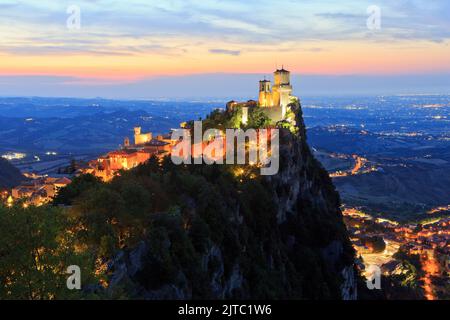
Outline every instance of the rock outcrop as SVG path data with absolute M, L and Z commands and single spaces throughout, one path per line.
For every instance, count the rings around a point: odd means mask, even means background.
M 161 261 L 167 261 L 164 252 L 173 252 L 175 244 L 172 236 L 166 236 L 158 246 L 152 245 L 151 235 L 135 248 L 121 251 L 110 263 L 110 293 L 122 287 L 130 297 L 148 299 L 179 299 L 204 298 L 214 299 L 245 298 L 302 299 L 357 299 L 356 276 L 354 270 L 354 255 L 341 214 L 339 197 L 326 171 L 314 158 L 307 144 L 300 105 L 291 105 L 297 117 L 297 130 L 281 129 L 280 134 L 280 170 L 278 175 L 263 177 L 263 194 L 271 199 L 259 199 L 270 202 L 264 215 L 259 208 L 260 216 L 252 217 L 250 213 L 259 200 L 243 198 L 231 191 L 224 203 L 219 203 L 226 211 L 226 239 L 218 240 L 214 236 L 215 230 L 209 225 L 210 234 L 203 239 L 204 250 L 196 250 L 197 259 L 186 267 L 175 267 L 167 278 L 148 282 L 147 278 L 160 272 Z M 197 200 L 186 196 L 185 205 L 194 217 L 199 210 Z

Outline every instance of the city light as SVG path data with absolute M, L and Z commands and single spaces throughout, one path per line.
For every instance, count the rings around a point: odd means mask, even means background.
M 19 160 L 24 159 L 27 155 L 25 153 L 13 152 L 9 152 L 7 153 L 2 155 L 1 157 L 7 160 Z

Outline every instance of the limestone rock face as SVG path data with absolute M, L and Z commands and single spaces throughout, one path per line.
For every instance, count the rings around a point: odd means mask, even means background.
M 291 107 L 296 115 L 298 130 L 296 134 L 282 130 L 280 134 L 280 170 L 278 174 L 268 178 L 275 191 L 274 195 L 277 205 L 277 223 L 283 225 L 303 215 L 314 215 L 328 223 L 319 225 L 309 224 L 310 228 L 327 229 L 326 225 L 331 222 L 336 231 L 330 239 L 322 238 L 322 243 L 316 248 L 320 251 L 329 271 L 341 277 L 341 299 L 352 300 L 357 298 L 356 283 L 356 276 L 354 268 L 353 252 L 342 219 L 342 214 L 340 208 L 340 199 L 326 171 L 313 156 L 306 141 L 306 133 L 300 105 L 293 104 Z M 289 240 L 291 244 L 297 242 L 296 235 L 291 235 Z
M 274 205 L 272 226 L 262 234 L 251 234 L 262 242 L 255 245 L 252 241 L 242 210 L 244 204 L 235 199 L 230 199 L 227 204 L 230 224 L 230 233 L 240 241 L 239 252 L 230 251 L 228 242 L 218 243 L 211 239 L 205 239 L 205 249 L 198 262 L 192 269 L 202 275 L 204 283 L 203 295 L 210 299 L 247 298 L 262 298 L 255 291 L 255 281 L 259 290 L 264 291 L 266 287 L 273 288 L 267 291 L 275 294 L 266 298 L 291 299 L 357 299 L 356 276 L 354 270 L 354 253 L 349 240 L 340 209 L 340 199 L 326 171 L 314 158 L 306 142 L 306 134 L 299 103 L 290 106 L 296 115 L 297 130 L 293 133 L 287 129 L 280 130 L 280 169 L 278 174 L 264 178 Z M 117 287 L 126 288 L 129 296 L 147 299 L 188 299 L 198 297 L 193 288 L 199 280 L 190 274 L 194 271 L 180 269 L 173 271 L 173 279 L 155 288 L 146 286 L 145 276 L 158 271 L 152 269 L 152 261 L 160 260 L 159 253 L 154 253 L 148 243 L 144 241 L 134 249 L 121 251 L 110 263 L 111 276 L 109 290 L 114 291 Z M 186 202 L 194 213 L 196 209 L 195 198 Z M 250 244 L 258 249 L 257 253 L 248 251 Z M 258 263 L 259 268 L 255 275 L 254 263 Z M 171 242 L 163 245 L 170 249 Z

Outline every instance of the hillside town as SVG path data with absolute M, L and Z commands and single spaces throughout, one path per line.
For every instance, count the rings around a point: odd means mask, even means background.
M 65 187 L 71 183 L 71 179 L 64 177 L 55 177 L 31 175 L 26 174 L 27 180 L 20 185 L 13 188 L 9 191 L 4 189 L 1 194 L 4 201 L 9 207 L 16 201 L 22 201 L 25 207 L 32 205 L 35 206 L 41 206 L 51 201 L 57 194 L 60 189 Z
M 445 287 L 449 285 L 450 265 L 450 218 L 446 216 L 435 216 L 421 223 L 402 223 L 381 218 L 375 218 L 356 208 L 344 208 L 343 213 L 345 222 L 349 231 L 351 240 L 359 258 L 361 271 L 366 271 L 371 264 L 380 267 L 382 274 L 387 276 L 400 274 L 404 272 L 401 260 L 398 256 L 399 252 L 408 257 L 417 257 L 421 268 L 419 272 L 422 276 L 419 280 L 424 291 L 425 297 L 429 300 L 438 299 L 440 291 L 445 292 Z
M 176 145 L 177 141 L 172 139 L 170 133 L 165 135 L 158 135 L 155 140 L 151 132 L 143 133 L 140 127 L 134 127 L 134 143 L 130 144 L 130 140 L 127 136 L 124 140 L 123 146 L 120 149 L 112 151 L 94 160 L 88 162 L 87 166 L 79 169 L 78 174 L 91 174 L 101 179 L 106 182 L 111 180 L 120 170 L 128 170 L 134 168 L 150 159 L 153 155 L 160 158 L 171 153 L 173 146 Z

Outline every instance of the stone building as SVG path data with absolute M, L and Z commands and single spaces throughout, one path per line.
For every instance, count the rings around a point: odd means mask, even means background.
M 246 125 L 248 118 L 248 114 L 249 110 L 255 107 L 260 107 L 267 116 L 274 122 L 285 120 L 288 109 L 288 105 L 298 99 L 294 96 L 292 96 L 292 86 L 290 82 L 290 72 L 282 67 L 281 69 L 277 69 L 274 73 L 274 84 L 272 85 L 271 81 L 266 79 L 259 81 L 259 89 L 258 102 L 251 100 L 244 102 L 231 101 L 227 103 L 227 111 L 232 112 L 238 108 L 242 108 L 242 123 Z

